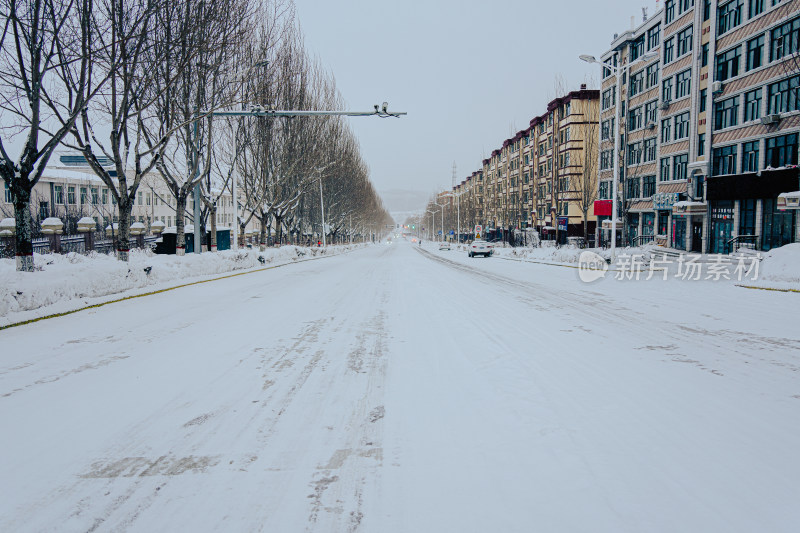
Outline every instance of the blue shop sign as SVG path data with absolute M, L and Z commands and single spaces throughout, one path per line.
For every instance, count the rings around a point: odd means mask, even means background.
M 674 203 L 678 202 L 678 193 L 657 193 L 653 195 L 653 208 L 656 210 L 664 210 L 671 209 Z

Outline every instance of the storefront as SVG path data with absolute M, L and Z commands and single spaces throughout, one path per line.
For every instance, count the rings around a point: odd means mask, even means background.
M 672 220 L 672 238 L 670 246 L 675 249 L 684 250 L 686 249 L 686 217 L 682 215 L 673 215 Z
M 726 176 L 710 177 L 707 184 L 707 196 L 711 209 L 711 236 L 709 253 L 730 253 L 738 245 L 746 243 L 762 250 L 770 250 L 796 241 L 798 218 L 795 210 L 781 210 L 777 199 L 780 194 L 798 190 L 800 168 L 789 168 Z
M 718 254 L 729 254 L 731 250 L 733 230 L 734 214 L 734 204 L 733 200 L 717 200 L 710 203 L 710 243 L 708 252 Z

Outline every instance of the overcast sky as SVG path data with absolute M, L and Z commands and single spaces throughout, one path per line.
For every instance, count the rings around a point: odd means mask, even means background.
M 637 26 L 642 21 L 642 6 L 652 15 L 656 10 L 656 0 L 561 0 L 507 0 L 503 3 L 480 0 L 295 0 L 299 22 L 305 35 L 308 51 L 334 74 L 339 89 L 350 109 L 369 110 L 374 104 L 388 101 L 391 110 L 408 111 L 408 116 L 398 119 L 354 118 L 349 120 L 362 146 L 362 154 L 371 169 L 371 179 L 392 210 L 392 189 L 415 191 L 427 194 L 451 185 L 452 163 L 456 162 L 459 181 L 480 168 L 481 160 L 510 136 L 528 126 L 530 119 L 545 112 L 547 103 L 555 97 L 555 79 L 560 74 L 571 91 L 592 77 L 596 89 L 600 68 L 578 60 L 579 53 L 598 56 L 609 47 L 614 33 L 629 29 L 633 15 Z

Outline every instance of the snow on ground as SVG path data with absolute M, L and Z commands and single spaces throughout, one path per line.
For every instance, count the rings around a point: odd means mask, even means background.
M 796 326 L 797 294 L 742 289 L 729 282 L 605 278 L 583 284 L 575 268 L 466 256 L 466 252 L 398 242 L 139 298 L 0 331 L 0 478 L 0 531 L 279 531 L 482 532 L 489 531 L 794 533 L 800 520 L 800 424 L 800 334 Z
M 119 262 L 112 256 L 94 253 L 88 256 L 74 253 L 35 255 L 36 273 L 16 272 L 15 259 L 0 259 L 0 326 L 81 308 L 117 298 L 159 290 L 182 284 L 211 278 L 224 273 L 250 270 L 302 260 L 324 255 L 334 255 L 352 250 L 360 245 L 339 245 L 322 248 L 287 246 L 267 249 L 264 253 L 254 250 L 232 251 L 228 250 L 215 253 L 191 254 L 180 257 L 173 255 L 157 255 L 149 251 L 131 250 L 129 263 Z M 259 257 L 263 257 L 264 263 L 259 262 Z

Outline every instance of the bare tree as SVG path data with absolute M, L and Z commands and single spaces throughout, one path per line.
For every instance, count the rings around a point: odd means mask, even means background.
M 70 146 L 82 152 L 90 166 L 109 189 L 118 206 L 119 226 L 117 237 L 117 258 L 126 262 L 129 254 L 131 214 L 138 189 L 144 176 L 153 169 L 165 151 L 176 126 L 157 113 L 154 103 L 173 87 L 176 74 L 165 83 L 158 76 L 160 65 L 174 56 L 174 50 L 185 36 L 175 33 L 175 20 L 180 13 L 176 2 L 168 0 L 143 0 L 139 2 L 126 2 L 122 0 L 106 0 L 97 9 L 98 14 L 108 27 L 108 31 L 98 36 L 104 47 L 94 70 L 110 76 L 110 89 L 89 108 L 85 108 L 76 127 L 72 129 L 74 142 Z M 96 133 L 97 126 L 110 127 L 109 138 L 104 144 Z M 98 159 L 102 155 L 112 162 L 113 168 L 105 167 Z M 185 67 L 185 63 L 172 62 L 171 66 L 176 73 Z
M 93 65 L 98 48 L 103 46 L 98 37 L 102 32 L 94 17 L 95 6 L 93 0 L 3 0 L 0 63 L 0 110 L 3 114 L 0 141 L 0 174 L 10 188 L 16 224 L 17 271 L 33 271 L 32 222 L 30 211 L 31 194 L 55 149 L 73 126 L 91 98 L 103 87 L 109 74 L 93 75 Z M 6 140 L 17 135 L 25 135 L 25 140 L 16 159 L 7 152 Z

